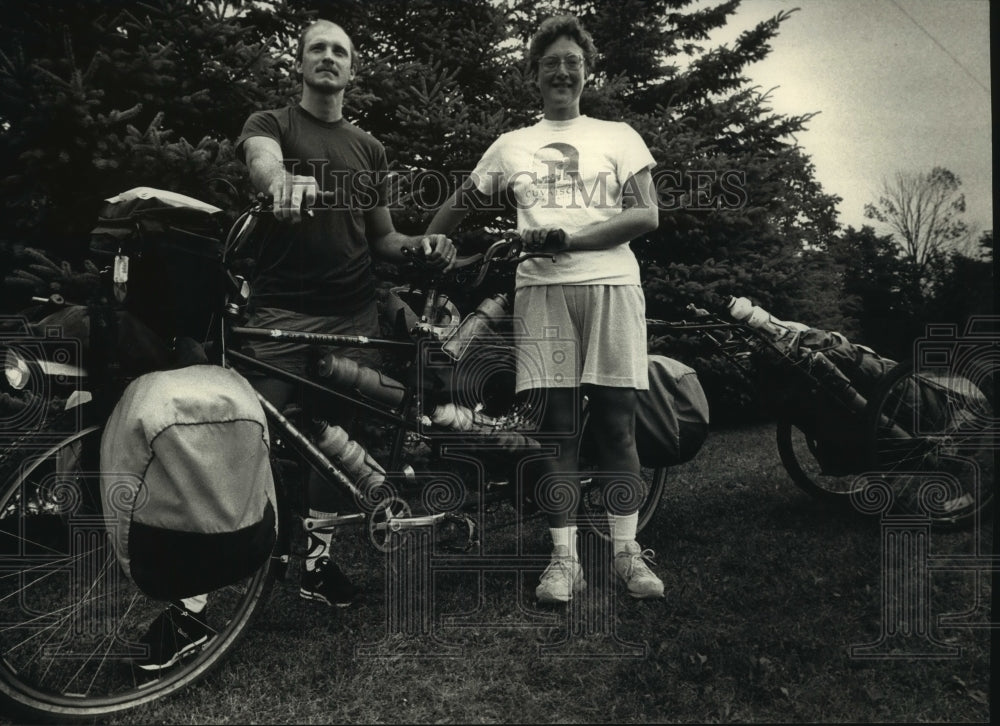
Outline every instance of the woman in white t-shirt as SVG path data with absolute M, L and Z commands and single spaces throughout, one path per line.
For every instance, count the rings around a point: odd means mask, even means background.
M 580 95 L 597 54 L 591 37 L 573 16 L 558 16 L 544 20 L 529 45 L 528 60 L 543 99 L 543 118 L 537 124 L 501 135 L 485 153 L 468 179 L 437 212 L 426 233 L 450 233 L 475 203 L 510 188 L 517 203 L 518 226 L 529 250 L 552 251 L 556 261 L 537 257 L 518 265 L 514 311 L 525 335 L 518 345 L 517 390 L 540 389 L 544 392 L 543 431 L 560 444 L 558 455 L 543 462 L 536 487 L 578 486 L 579 417 L 582 395 L 587 395 L 598 467 L 617 481 L 639 479 L 640 467 L 635 444 L 636 391 L 648 388 L 646 346 L 645 307 L 637 262 L 628 242 L 658 227 L 658 212 L 651 172 L 655 162 L 641 137 L 625 123 L 597 120 L 580 114 Z M 576 531 L 568 512 L 548 515 L 553 544 L 552 558 L 535 592 L 541 602 L 565 602 L 586 586 L 577 555 Z M 645 554 L 636 542 L 637 512 L 610 516 L 615 553 L 614 570 L 634 598 L 663 597 L 663 584 L 644 562 Z M 565 242 L 554 248 L 545 244 L 547 234 L 555 228 L 565 231 Z M 552 500 L 542 492 L 535 500 Z

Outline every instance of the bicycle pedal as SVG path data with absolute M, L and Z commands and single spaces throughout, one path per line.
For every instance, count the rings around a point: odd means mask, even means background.
M 282 555 L 274 558 L 274 562 L 272 566 L 272 571 L 276 579 L 280 581 L 286 581 L 290 560 L 290 555 Z

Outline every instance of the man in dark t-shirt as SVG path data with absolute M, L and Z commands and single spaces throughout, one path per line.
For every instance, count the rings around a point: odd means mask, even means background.
M 445 235 L 406 236 L 396 231 L 387 207 L 388 164 L 383 144 L 342 117 L 344 91 L 357 71 L 357 56 L 351 39 L 339 25 L 320 19 L 304 29 L 299 39 L 296 70 L 302 75 L 302 96 L 298 105 L 251 114 L 237 142 L 237 152 L 247 165 L 253 188 L 272 197 L 276 224 L 258 256 L 249 325 L 334 334 L 378 336 L 379 329 L 371 255 L 392 261 L 404 261 L 402 248 L 422 248 L 428 264 L 446 271 L 453 266 L 457 250 Z M 171 605 L 155 620 L 143 638 L 150 654 L 137 665 L 148 670 L 164 669 L 208 640 L 209 632 L 203 622 L 207 596 L 196 596 Z M 329 558 L 330 533 L 310 533 L 310 544 L 300 581 L 300 596 L 340 607 L 350 605 L 358 590 Z M 271 340 L 252 344 L 254 357 L 301 375 L 308 375 L 309 359 L 307 346 Z M 322 517 L 336 511 L 337 501 L 317 473 L 310 470 L 309 493 L 310 516 Z M 277 379 L 254 377 L 249 380 L 280 411 L 296 394 L 292 384 Z M 337 348 L 337 353 L 370 365 L 378 359 L 368 349 Z
M 357 57 L 351 38 L 336 23 L 320 20 L 305 28 L 300 38 L 297 70 L 302 76 L 302 97 L 299 105 L 251 114 L 236 145 L 247 166 L 253 188 L 272 196 L 274 214 L 281 223 L 259 258 L 251 324 L 317 332 L 377 336 L 379 332 L 371 254 L 402 262 L 402 247 L 422 247 L 430 264 L 446 269 L 452 265 L 457 252 L 445 235 L 410 237 L 395 231 L 386 200 L 388 163 L 383 145 L 342 117 L 344 91 L 357 70 Z M 355 591 L 327 556 L 330 539 L 329 534 L 311 537 L 300 594 L 338 606 L 349 603 Z M 253 346 L 257 358 L 304 374 L 308 372 L 305 347 L 269 341 Z M 265 397 L 280 409 L 292 395 L 291 385 L 280 380 L 251 380 Z M 314 472 L 310 482 L 311 515 L 322 516 L 335 506 L 324 483 Z M 371 351 L 341 349 L 337 353 L 371 364 Z
M 258 307 L 277 307 L 315 315 L 337 315 L 367 307 L 375 300 L 368 232 L 368 217 L 378 215 L 377 209 L 386 207 L 387 162 L 384 149 L 378 141 L 343 118 L 326 122 L 299 105 L 255 113 L 247 120 L 236 146 L 252 169 L 274 152 L 272 141 L 279 144 L 286 174 L 316 180 L 318 190 L 324 191 L 324 198 L 309 216 L 281 226 L 259 262 L 254 292 Z M 266 170 L 254 184 L 273 183 Z M 390 257 L 395 250 L 391 242 L 381 250 Z

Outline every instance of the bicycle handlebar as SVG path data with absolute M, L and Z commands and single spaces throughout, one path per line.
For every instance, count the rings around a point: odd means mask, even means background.
M 451 274 L 478 263 L 482 266 L 467 287 L 475 288 L 482 284 L 491 267 L 495 265 L 509 265 L 513 267 L 527 260 L 537 258 L 547 258 L 554 261 L 554 253 L 542 251 L 524 251 L 525 243 L 521 235 L 515 231 L 506 231 L 483 252 L 458 257 Z M 560 229 L 549 231 L 545 239 L 545 246 L 562 247 L 565 243 L 566 233 Z M 422 248 L 403 247 L 402 251 L 404 255 L 411 258 L 418 266 L 424 257 Z
M 566 236 L 565 230 L 555 229 L 547 232 L 541 246 L 526 251 L 526 242 L 517 231 L 506 231 L 484 251 L 462 256 L 460 249 L 449 273 L 442 275 L 459 283 L 463 288 L 474 289 L 482 285 L 491 268 L 497 265 L 505 265 L 512 268 L 525 261 L 536 258 L 547 258 L 555 261 L 555 251 L 565 248 Z M 253 217 L 272 214 L 273 197 L 265 193 L 258 193 L 250 208 L 243 213 L 244 222 L 234 225 L 226 241 L 224 261 L 230 258 L 233 252 L 241 246 L 238 241 L 251 226 L 250 221 Z M 400 251 L 419 272 L 433 274 L 435 285 L 441 276 L 438 270 L 429 268 L 420 269 L 426 254 L 421 247 L 403 246 Z M 331 192 L 319 192 L 314 203 L 306 211 L 319 208 L 336 203 L 336 194 Z M 477 264 L 479 268 L 470 281 L 467 269 Z
M 334 207 L 343 205 L 342 196 L 336 192 L 331 192 L 317 191 L 315 199 L 313 203 L 308 205 L 304 204 L 300 208 L 305 212 L 310 216 L 314 210 Z M 270 194 L 261 192 L 255 195 L 255 205 L 251 210 L 257 212 L 272 212 L 274 200 Z

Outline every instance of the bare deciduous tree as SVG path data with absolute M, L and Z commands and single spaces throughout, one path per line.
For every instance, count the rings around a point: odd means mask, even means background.
M 902 248 L 903 256 L 909 259 L 922 276 L 933 262 L 950 251 L 960 251 L 971 237 L 971 230 L 959 216 L 965 212 L 965 197 L 960 191 L 961 179 L 945 167 L 935 167 L 928 173 L 897 172 L 892 181 L 883 178 L 880 198 L 876 204 L 865 204 L 865 217 L 888 225 L 900 237 L 896 240 Z

